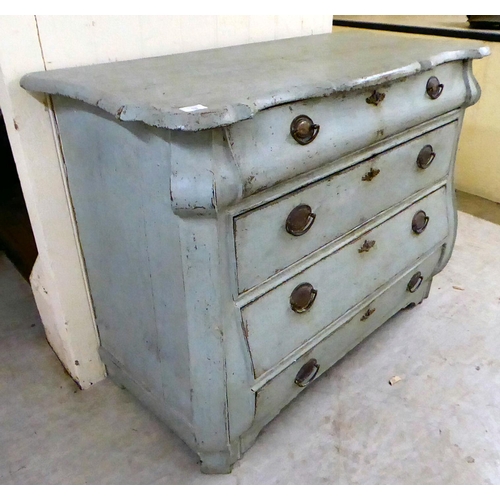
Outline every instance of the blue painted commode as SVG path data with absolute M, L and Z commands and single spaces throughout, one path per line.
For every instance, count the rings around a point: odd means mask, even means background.
M 470 62 L 490 53 L 477 42 L 447 39 L 415 39 L 362 31 L 312 36 L 130 61 L 34 73 L 24 76 L 20 85 L 30 92 L 51 94 L 101 343 L 101 354 L 111 377 L 138 397 L 201 457 L 203 473 L 225 473 L 250 445 L 264 426 L 309 384 L 398 311 L 426 299 L 433 276 L 447 264 L 453 248 L 457 224 L 453 183 L 455 154 L 465 108 L 478 101 L 480 93 Z

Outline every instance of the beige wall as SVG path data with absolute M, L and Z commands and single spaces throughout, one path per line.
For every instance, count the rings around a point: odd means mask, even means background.
M 0 16 L 0 101 L 39 251 L 39 256 L 31 277 L 32 286 L 48 339 L 68 371 L 84 389 L 106 376 L 97 352 L 98 337 L 73 218 L 50 104 L 43 97 L 30 95 L 19 87 L 19 80 L 26 72 L 137 58 L 253 42 L 331 32 L 331 15 L 303 16 Z
M 456 185 L 457 189 L 500 203 L 500 43 L 484 42 L 491 50 L 491 55 L 485 59 L 473 61 L 474 73 L 482 89 L 482 94 L 478 103 L 472 107 L 467 109 L 459 145 L 456 163 Z

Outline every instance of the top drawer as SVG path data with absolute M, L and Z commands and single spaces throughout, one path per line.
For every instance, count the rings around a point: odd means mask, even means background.
M 337 173 L 264 206 L 245 213 L 234 219 L 239 291 L 242 292 L 260 283 L 269 277 L 348 231 L 356 227 L 419 190 L 431 185 L 446 176 L 451 162 L 458 132 L 458 122 L 454 121 L 352 167 Z M 299 222 L 303 222 L 304 233 L 298 236 L 287 233 L 287 222 L 295 211 L 299 216 Z M 429 160 L 431 164 L 418 166 L 419 154 L 421 160 Z M 428 155 L 430 145 L 434 156 Z M 312 214 L 307 218 L 309 208 Z
M 296 102 L 271 108 L 259 113 L 251 119 L 228 126 L 228 137 L 234 157 L 241 172 L 246 196 L 262 190 L 368 146 L 373 143 L 463 105 L 468 100 L 462 61 L 457 61 L 438 66 L 432 70 L 367 90 L 338 93 L 333 96 Z M 307 115 L 320 129 L 315 139 L 307 145 L 300 145 L 291 135 L 290 127 L 293 120 L 300 115 Z M 430 77 L 436 77 L 443 86 L 439 97 L 432 99 L 425 90 Z M 377 104 L 367 103 L 375 89 L 385 97 Z

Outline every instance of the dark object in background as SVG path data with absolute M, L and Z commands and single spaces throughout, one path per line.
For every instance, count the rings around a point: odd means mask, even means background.
M 38 253 L 16 168 L 2 113 L 0 112 L 0 251 L 3 251 L 27 281 Z
M 496 15 L 467 15 L 467 17 L 470 27 L 476 29 L 491 29 L 489 30 L 500 29 L 500 16 Z

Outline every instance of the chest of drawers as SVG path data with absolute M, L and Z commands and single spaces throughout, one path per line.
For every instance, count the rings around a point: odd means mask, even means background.
M 433 276 L 443 268 L 451 255 L 456 229 L 453 183 L 454 158 L 464 110 L 478 100 L 480 92 L 472 73 L 471 59 L 487 56 L 489 50 L 476 43 L 449 40 L 401 39 L 379 34 L 347 33 L 299 38 L 162 57 L 29 74 L 20 83 L 30 92 L 49 94 L 52 99 L 101 342 L 101 354 L 110 375 L 147 405 L 201 457 L 203 472 L 225 473 L 281 409 L 333 364 L 398 311 L 427 297 Z

